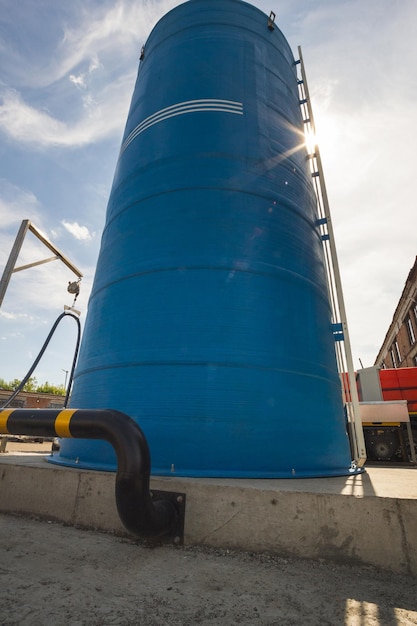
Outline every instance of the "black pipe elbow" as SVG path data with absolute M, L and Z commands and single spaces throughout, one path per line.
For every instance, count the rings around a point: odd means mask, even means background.
M 177 509 L 171 500 L 158 500 L 154 502 L 149 488 L 151 460 L 147 441 L 140 427 L 129 417 L 121 412 L 110 410 L 99 410 L 99 419 L 94 411 L 78 410 L 71 419 L 70 429 L 72 437 L 85 438 L 104 439 L 112 445 L 115 451 L 118 463 L 115 492 L 116 496 L 116 503 L 120 518 L 127 529 L 131 532 L 146 538 L 156 538 L 168 533 L 178 520 Z
M 0 434 L 70 437 L 88 439 L 102 439 L 108 441 L 114 448 L 117 458 L 117 469 L 115 486 L 116 504 L 120 518 L 127 530 L 145 539 L 174 538 L 175 543 L 181 543 L 183 538 L 185 495 L 171 492 L 149 492 L 151 460 L 149 449 L 144 433 L 136 423 L 127 415 L 118 411 L 106 409 L 66 409 L 62 410 L 48 409 L 2 409 L 0 413 Z

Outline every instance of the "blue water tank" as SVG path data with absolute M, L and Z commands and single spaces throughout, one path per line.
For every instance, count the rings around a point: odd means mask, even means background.
M 166 14 L 152 31 L 143 52 L 114 179 L 71 400 L 72 407 L 117 409 L 130 415 L 143 429 L 150 447 L 153 475 L 232 477 L 288 477 L 341 475 L 350 473 L 351 461 L 335 355 L 322 245 L 317 224 L 316 201 L 306 157 L 295 64 L 289 45 L 278 28 L 270 29 L 265 13 L 240 0 L 190 0 Z M 104 442 L 65 439 L 52 462 L 96 469 L 114 469 L 116 461 L 111 446 Z

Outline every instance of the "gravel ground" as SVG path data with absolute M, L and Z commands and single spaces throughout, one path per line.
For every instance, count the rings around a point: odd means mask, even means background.
M 417 624 L 417 610 L 416 579 L 378 571 L 372 568 L 351 567 L 312 561 L 280 558 L 271 555 L 166 546 L 149 548 L 122 537 L 68 527 L 61 524 L 0 514 L 0 625 L 42 626 L 52 623 L 61 626 L 137 626 L 192 626 L 201 624 L 213 626 L 242 624 L 251 626 L 300 625 L 396 626 Z

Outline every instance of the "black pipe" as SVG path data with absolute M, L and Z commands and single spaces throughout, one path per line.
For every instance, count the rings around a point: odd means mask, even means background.
M 121 521 L 129 531 L 144 538 L 157 538 L 166 535 L 178 535 L 178 522 L 181 515 L 180 508 L 184 507 L 184 494 L 177 494 L 178 505 L 175 501 L 165 499 L 154 501 L 149 488 L 151 462 L 149 448 L 143 432 L 133 419 L 119 411 L 104 409 L 1 409 L 0 414 L 0 434 L 41 436 L 42 437 L 70 437 L 86 439 L 102 439 L 108 441 L 113 447 L 117 456 L 116 493 L 116 504 Z

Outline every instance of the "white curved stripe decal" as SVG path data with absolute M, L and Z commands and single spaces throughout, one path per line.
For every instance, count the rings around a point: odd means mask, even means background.
M 241 115 L 243 115 L 243 103 L 218 99 L 201 99 L 195 100 L 185 101 L 165 108 L 147 117 L 134 128 L 127 137 L 121 147 L 120 153 L 121 155 L 124 151 L 137 136 L 155 124 L 170 118 L 180 115 L 191 113 L 209 111 L 223 112 Z

